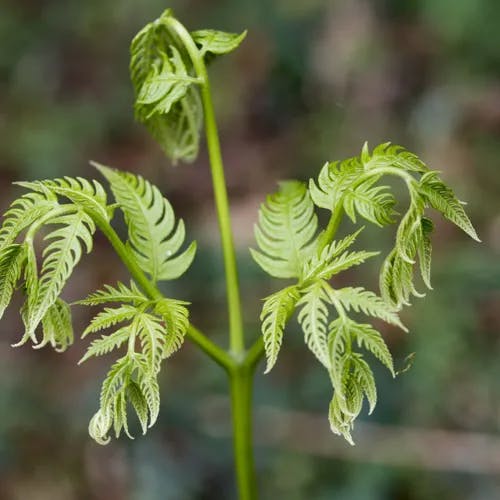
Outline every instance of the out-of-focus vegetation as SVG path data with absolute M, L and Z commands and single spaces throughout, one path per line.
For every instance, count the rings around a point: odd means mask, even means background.
M 289 331 L 277 368 L 256 380 L 256 434 L 259 477 L 263 499 L 490 499 L 500 497 L 500 441 L 498 435 L 500 415 L 500 179 L 500 3 L 495 0 L 374 0 L 189 0 L 166 3 L 158 0 L 3 0 L 0 7 L 0 165 L 2 210 L 16 194 L 10 181 L 69 175 L 95 176 L 89 158 L 141 173 L 163 188 L 201 247 L 193 267 L 174 294 L 193 302 L 193 316 L 216 340 L 225 341 L 224 285 L 207 163 L 203 154 L 195 165 L 172 168 L 132 115 L 132 88 L 128 78 L 128 45 L 135 31 L 170 5 L 189 28 L 250 29 L 248 38 L 237 53 L 213 65 L 212 74 L 237 237 L 248 333 L 257 335 L 260 301 L 272 288 L 247 253 L 258 204 L 279 179 L 313 177 L 324 162 L 356 154 L 365 138 L 374 144 L 388 140 L 403 144 L 439 170 L 461 198 L 469 201 L 468 210 L 484 242 L 478 246 L 446 223 L 436 232 L 433 291 L 403 314 L 411 334 L 385 330 L 401 370 L 408 352 L 417 352 L 412 368 L 393 381 L 382 369 L 376 374 L 380 389 L 379 407 L 356 435 L 356 450 L 330 434 L 325 414 L 331 392 L 320 368 L 306 352 L 300 335 Z M 232 452 L 223 373 L 187 344 L 164 369 L 162 410 L 158 424 L 147 436 L 98 448 L 87 436 L 86 426 L 98 396 L 98 380 L 106 368 L 106 360 L 76 367 L 85 345 L 80 341 L 66 354 L 10 348 L 21 327 L 18 311 L 12 307 L 0 327 L 0 497 L 4 499 L 231 499 L 233 492 Z M 65 293 L 68 300 L 76 300 L 100 285 L 127 276 L 102 238 L 94 255 L 84 260 Z M 352 278 L 375 290 L 377 264 L 340 277 L 347 284 Z M 371 229 L 363 235 L 362 247 L 390 247 L 391 234 Z M 74 307 L 75 331 L 80 332 L 90 312 Z

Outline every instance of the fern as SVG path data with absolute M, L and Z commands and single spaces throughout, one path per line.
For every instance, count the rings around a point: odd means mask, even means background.
M 56 300 L 70 275 L 81 257 L 83 250 L 90 252 L 92 248 L 92 235 L 95 229 L 94 221 L 84 212 L 79 210 L 74 213 L 66 214 L 51 219 L 50 223 L 60 226 L 44 237 L 50 242 L 43 252 L 44 258 L 36 294 L 31 301 L 26 320 L 26 340 L 35 330 L 47 311 Z
M 68 304 L 58 297 L 55 302 L 50 306 L 42 319 L 43 338 L 41 342 L 33 347 L 36 348 L 41 348 L 49 344 L 58 352 L 63 352 L 74 342 L 74 335 L 72 325 L 70 308 Z
M 112 366 L 103 383 L 99 409 L 92 419 L 89 428 L 90 435 L 101 445 L 109 442 L 109 431 L 113 427 L 116 437 L 123 431 L 130 437 L 126 410 L 128 401 L 132 405 L 140 422 L 143 434 L 156 419 L 159 411 L 159 390 L 156 378 L 160 370 L 162 361 L 172 355 L 181 346 L 189 325 L 188 316 L 185 302 L 164 298 L 150 301 L 133 283 L 128 287 L 120 283 L 115 287 L 107 285 L 103 290 L 94 293 L 78 303 L 88 305 L 101 305 L 105 303 L 120 303 L 118 307 L 107 307 L 96 315 L 82 335 L 99 332 L 104 329 L 119 326 L 114 332 L 93 340 L 79 364 L 93 357 L 101 356 L 127 346 L 127 352 Z
M 87 298 L 74 302 L 77 304 L 91 306 L 95 306 L 108 303 L 119 303 L 123 302 L 127 303 L 131 303 L 135 305 L 139 305 L 149 301 L 149 300 L 139 289 L 135 283 L 132 280 L 129 287 L 119 282 L 115 288 L 109 285 L 104 285 L 104 289 L 90 294 Z
M 269 372 L 276 362 L 279 351 L 281 347 L 284 327 L 295 307 L 299 298 L 298 287 L 292 286 L 279 291 L 265 299 L 260 318 L 262 322 L 262 331 L 267 359 L 267 365 L 265 373 Z
M 21 276 L 26 258 L 26 245 L 12 244 L 4 247 L 0 250 L 0 319 L 3 315 L 5 310 L 10 302 L 12 296 L 16 285 Z
M 328 307 L 327 308 L 328 296 L 325 290 L 325 283 L 321 280 L 317 280 L 303 291 L 303 294 L 296 306 L 302 306 L 298 316 L 298 320 L 304 332 L 305 337 L 305 341 L 311 351 L 324 366 L 328 369 L 331 363 L 329 358 L 327 342 Z
M 420 193 L 431 206 L 442 213 L 446 218 L 455 224 L 476 241 L 480 241 L 478 236 L 460 201 L 456 197 L 452 189 L 444 184 L 444 183 L 439 177 L 438 172 L 433 171 L 425 174 L 420 180 L 419 189 Z
M 397 315 L 401 306 L 409 303 L 411 296 L 421 296 L 414 283 L 414 268 L 418 260 L 423 283 L 430 289 L 432 221 L 424 214 L 429 205 L 438 210 L 472 237 L 477 236 L 461 204 L 450 189 L 414 154 L 401 147 L 385 143 L 375 148 L 371 154 L 366 143 L 360 155 L 343 161 L 325 163 L 316 180 L 310 180 L 308 190 L 302 183 L 291 181 L 281 184 L 278 193 L 269 196 L 261 207 L 255 233 L 259 250 L 251 250 L 253 257 L 264 271 L 276 278 L 295 278 L 297 283 L 270 296 L 264 304 L 261 316 L 268 371 L 275 364 L 282 341 L 286 320 L 298 309 L 298 318 L 308 347 L 329 373 L 334 391 L 329 413 L 332 430 L 352 442 L 351 429 L 366 397 L 372 412 L 378 399 L 373 375 L 362 355 L 352 350 L 352 342 L 369 351 L 394 374 L 392 357 L 380 333 L 368 324 L 358 323 L 348 315 L 353 312 L 377 318 L 407 331 Z M 360 217 L 380 227 L 395 223 L 395 198 L 387 186 L 379 184 L 384 175 L 396 175 L 404 181 L 410 193 L 410 203 L 397 228 L 395 245 L 383 262 L 380 273 L 381 297 L 361 287 L 334 288 L 328 282 L 337 274 L 379 254 L 364 250 L 350 250 L 362 228 L 338 241 L 332 240 L 343 213 L 356 223 Z M 319 231 L 314 206 L 329 210 L 332 215 L 327 228 Z M 338 318 L 329 320 L 332 308 Z
M 0 249 L 15 242 L 17 238 L 24 230 L 59 206 L 57 200 L 56 196 L 47 189 L 40 193 L 38 192 L 29 192 L 14 201 L 4 215 L 4 220 L 0 230 Z
M 153 281 L 175 279 L 184 273 L 191 264 L 196 251 L 196 243 L 192 242 L 185 251 L 174 257 L 180 249 L 185 239 L 185 229 L 182 219 L 176 224 L 173 210 L 169 202 L 163 197 L 158 189 L 140 176 L 122 172 L 100 165 L 94 164 L 110 183 L 114 196 L 125 216 L 129 234 L 129 243 L 133 251 L 135 259 L 142 269 L 150 275 Z
M 180 160 L 190 162 L 198 156 L 199 138 L 203 113 L 197 89 L 192 88 L 196 81 L 179 81 L 174 92 L 164 92 L 163 96 L 169 94 L 168 102 L 157 109 L 147 101 L 142 104 L 141 99 L 148 95 L 151 89 L 159 86 L 165 88 L 166 85 L 159 85 L 159 78 L 166 78 L 171 82 L 179 76 L 190 77 L 192 73 L 192 67 L 185 68 L 184 60 L 188 59 L 183 48 L 168 25 L 173 13 L 168 9 L 158 19 L 144 27 L 133 39 L 130 49 L 130 73 L 136 96 L 135 111 L 137 120 L 144 124 L 169 158 L 175 163 Z M 170 59 L 175 54 L 175 62 Z M 160 77 L 161 69 L 164 76 Z
M 112 208 L 107 205 L 107 195 L 102 185 L 95 180 L 90 181 L 80 177 L 75 178 L 67 177 L 58 179 L 30 182 L 18 182 L 15 184 L 42 194 L 48 191 L 57 196 L 61 196 L 66 198 L 83 209 L 95 220 L 101 219 L 108 222 L 111 218 L 112 212 Z
M 201 54 L 204 58 L 206 62 L 209 62 L 216 56 L 230 53 L 239 47 L 247 35 L 247 31 L 245 31 L 240 34 L 230 33 L 214 30 L 199 30 L 191 33 L 192 38 L 199 48 Z
M 309 246 L 317 228 L 317 218 L 314 212 L 314 207 L 305 185 L 296 181 L 281 182 L 279 192 L 268 197 L 266 203 L 262 205 L 259 214 L 259 224 L 255 226 L 255 236 L 261 251 L 251 249 L 252 256 L 265 271 L 272 276 L 280 278 L 292 278 L 301 276 L 303 258 L 312 250 Z

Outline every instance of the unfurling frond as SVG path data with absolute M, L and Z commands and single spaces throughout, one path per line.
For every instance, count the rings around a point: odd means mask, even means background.
M 275 364 L 282 342 L 284 327 L 293 312 L 299 298 L 299 292 L 297 286 L 291 286 L 274 293 L 265 300 L 260 317 L 262 324 L 261 328 L 264 340 L 267 361 L 267 365 L 265 373 L 269 372 Z
M 386 142 L 375 147 L 370 156 L 367 143 L 365 143 L 361 154 L 361 160 L 366 171 L 388 167 L 395 167 L 402 170 L 410 172 L 424 173 L 429 170 L 426 164 L 415 154 L 405 149 L 404 147 Z
M 314 206 L 305 185 L 299 182 L 291 181 L 281 183 L 279 192 L 273 195 L 268 196 L 266 203 L 261 206 L 259 213 L 259 224 L 255 226 L 255 235 L 260 251 L 251 250 L 253 258 L 269 275 L 280 278 L 301 277 L 304 259 L 311 250 L 310 243 L 317 230 L 317 218 L 314 212 Z
M 128 426 L 127 402 L 130 402 L 138 417 L 143 433 L 156 422 L 159 411 L 159 389 L 156 376 L 147 370 L 148 363 L 143 354 L 136 354 L 133 356 L 127 355 L 119 359 L 112 367 L 108 373 L 102 385 L 100 401 L 100 408 L 91 420 L 89 426 L 89 434 L 97 443 L 105 445 L 110 441 L 109 432 L 113 429 L 117 438 L 123 430 L 132 439 Z
M 94 164 L 109 182 L 115 198 L 124 214 L 128 228 L 129 242 L 135 258 L 140 267 L 151 276 L 153 281 L 175 279 L 184 273 L 191 264 L 196 251 L 196 243 L 192 242 L 187 249 L 178 254 L 185 238 L 185 229 L 182 219 L 176 222 L 173 210 L 169 202 L 163 197 L 158 188 L 139 176 L 115 170 L 101 165 Z
M 175 163 L 179 160 L 189 162 L 194 161 L 198 155 L 201 127 L 203 116 L 202 106 L 197 87 L 200 80 L 194 73 L 193 66 L 185 48 L 171 28 L 172 11 L 168 9 L 156 20 L 146 25 L 133 39 L 130 50 L 130 73 L 136 96 L 135 111 L 137 120 L 144 124 L 169 158 Z

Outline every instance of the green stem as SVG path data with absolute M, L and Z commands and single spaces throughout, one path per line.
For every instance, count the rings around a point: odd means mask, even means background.
M 318 256 L 322 252 L 327 245 L 332 242 L 335 235 L 337 231 L 343 216 L 343 204 L 340 199 L 332 213 L 328 224 L 326 229 L 322 235 L 317 248 Z
M 97 221 L 97 225 L 109 241 L 117 254 L 129 271 L 135 281 L 152 300 L 157 300 L 163 298 L 163 295 L 157 287 L 149 280 L 112 227 L 105 221 Z M 187 331 L 187 336 L 207 354 L 226 370 L 231 369 L 236 363 L 229 354 L 215 344 L 196 328 L 190 324 Z
M 174 18 L 169 18 L 168 23 L 183 43 L 189 54 L 198 77 L 202 79 L 201 90 L 201 96 L 203 105 L 205 121 L 205 129 L 216 205 L 221 238 L 225 270 L 229 320 L 230 346 L 231 352 L 238 358 L 242 357 L 245 351 L 237 266 L 231 224 L 230 212 L 220 145 L 212 100 L 208 75 L 203 58 L 186 28 Z
M 234 452 L 236 459 L 236 474 L 237 486 L 239 494 L 239 500 L 255 500 L 257 496 L 256 486 L 255 469 L 253 456 L 252 437 L 252 397 L 253 371 L 243 364 L 239 366 L 230 373 L 231 397 L 231 403 L 233 426 L 233 434 Z

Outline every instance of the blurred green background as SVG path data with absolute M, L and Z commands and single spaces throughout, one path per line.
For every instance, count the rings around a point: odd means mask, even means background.
M 142 173 L 162 188 L 186 222 L 189 236 L 198 239 L 201 247 L 193 267 L 180 281 L 164 287 L 167 294 L 192 301 L 192 318 L 217 341 L 225 343 L 224 282 L 205 151 L 194 165 L 171 167 L 140 125 L 134 123 L 128 69 L 128 45 L 135 32 L 169 6 L 189 28 L 249 29 L 249 37 L 235 54 L 221 59 L 211 69 L 232 205 L 249 338 L 257 335 L 260 299 L 280 285 L 266 278 L 249 257 L 248 246 L 253 244 L 252 227 L 259 204 L 279 179 L 313 177 L 324 162 L 358 154 L 365 139 L 373 146 L 388 140 L 405 145 L 442 173 L 461 199 L 469 201 L 468 210 L 484 243 L 478 245 L 439 218 L 434 243 L 434 290 L 403 313 L 410 335 L 389 329 L 384 331 L 401 369 L 408 352 L 417 352 L 413 368 L 394 381 L 378 366 L 379 406 L 369 419 L 365 412 L 354 435 L 357 444 L 354 448 L 328 432 L 327 409 L 331 391 L 328 377 L 305 348 L 294 321 L 290 325 L 279 363 L 270 375 L 256 377 L 256 453 L 261 499 L 371 500 L 500 499 L 500 200 L 500 28 L 499 0 L 189 0 L 166 3 L 159 0 L 0 0 L 0 203 L 3 211 L 19 192 L 11 181 L 69 175 L 95 176 L 88 159 Z M 138 499 L 233 499 L 234 489 L 226 381 L 222 372 L 188 344 L 166 365 L 161 377 L 163 399 L 160 420 L 148 434 L 131 442 L 124 438 L 100 448 L 86 434 L 87 423 L 96 408 L 100 382 L 112 357 L 75 366 L 88 342 L 79 342 L 63 356 L 46 349 L 9 348 L 22 332 L 17 307 L 11 307 L 0 325 L 0 498 L 9 500 Z M 63 294 L 70 302 L 105 284 L 127 277 L 102 237 L 97 237 L 95 253 L 83 260 Z M 376 289 L 378 261 L 341 276 L 343 281 Z M 361 241 L 367 248 L 390 248 L 393 233 L 369 229 Z M 81 333 L 92 311 L 74 307 L 75 332 Z

